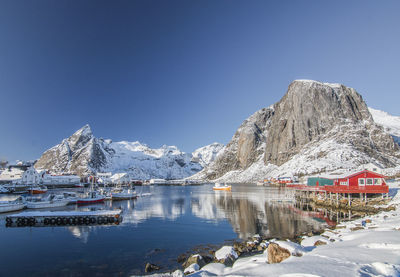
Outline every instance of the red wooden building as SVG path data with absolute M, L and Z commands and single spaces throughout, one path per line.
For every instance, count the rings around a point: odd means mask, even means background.
M 339 178 L 334 180 L 334 186 L 325 186 L 324 188 L 327 192 L 336 193 L 364 193 L 368 194 L 383 193 L 388 193 L 389 189 L 385 181 L 386 176 L 367 170 L 362 171 L 343 178 Z

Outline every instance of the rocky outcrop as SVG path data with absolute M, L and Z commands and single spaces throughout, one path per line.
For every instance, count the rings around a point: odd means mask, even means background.
M 216 159 L 216 158 L 223 150 L 225 146 L 223 144 L 219 143 L 213 143 L 211 144 L 197 149 L 192 153 L 193 159 L 192 157 L 192 161 L 199 162 L 202 167 L 206 167 L 207 166 Z
M 275 105 L 275 115 L 271 121 L 270 130 L 267 138 L 264 159 L 265 163 L 271 163 L 279 166 L 286 162 L 301 150 L 304 145 L 317 139 L 322 135 L 333 129 L 335 126 L 344 125 L 366 121 L 372 122 L 372 118 L 365 103 L 362 98 L 354 89 L 339 85 L 323 84 L 323 83 L 308 81 L 294 81 L 289 87 L 287 92 L 283 98 Z
M 34 167 L 41 169 L 48 169 L 54 172 L 70 172 L 82 175 L 88 174 L 101 169 L 102 167 L 106 165 L 107 160 L 106 155 L 112 154 L 113 150 L 105 146 L 103 140 L 94 137 L 89 125 L 86 125 L 77 131 L 70 137 L 64 140 L 59 144 L 46 151 L 36 163 Z
M 400 162 L 399 146 L 383 128 L 375 123 L 362 97 L 354 89 L 338 84 L 321 83 L 316 81 L 304 80 L 296 80 L 290 84 L 287 92 L 279 102 L 268 108 L 260 110 L 244 121 L 224 150 L 210 166 L 197 175 L 213 180 L 244 182 L 252 181 L 269 176 L 273 177 L 289 175 L 298 175 L 322 173 L 335 171 L 339 169 L 353 170 L 362 165 L 372 162 L 384 167 L 392 167 Z
M 258 159 L 258 157 L 264 153 L 267 127 L 274 113 L 273 107 L 270 107 L 259 110 L 246 120 L 242 124 L 236 132 L 231 140 L 220 154 L 216 158 L 214 162 L 203 172 L 207 179 L 214 179 L 219 177 L 230 171 L 241 170 L 246 169 Z

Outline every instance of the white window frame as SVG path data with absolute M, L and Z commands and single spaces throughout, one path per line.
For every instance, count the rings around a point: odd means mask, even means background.
M 366 178 L 365 182 L 366 180 L 365 184 L 368 186 L 370 186 L 374 185 L 374 179 L 372 178 Z M 368 185 L 368 181 L 371 181 L 370 185 L 369 183 Z
M 383 184 L 382 179 L 383 178 L 374 178 L 374 185 L 382 185 Z
M 365 178 L 358 178 L 358 186 L 365 186 L 366 185 L 366 181 Z M 360 180 L 363 180 L 363 183 L 361 184 Z

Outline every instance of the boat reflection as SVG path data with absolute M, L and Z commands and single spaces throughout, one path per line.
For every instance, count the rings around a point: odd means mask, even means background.
M 245 186 L 231 192 L 227 191 L 217 191 L 193 190 L 189 188 L 161 188 L 162 193 L 154 194 L 134 200 L 130 200 L 105 203 L 105 208 L 122 208 L 123 221 L 120 226 L 137 225 L 145 222 L 150 219 L 156 218 L 176 222 L 181 216 L 193 216 L 201 219 L 206 223 L 217 223 L 223 221 L 228 221 L 239 238 L 246 239 L 256 234 L 271 238 L 292 238 L 307 232 L 320 230 L 325 227 L 334 225 L 336 218 L 328 215 L 328 211 L 310 211 L 291 202 L 277 202 L 271 200 L 271 195 L 287 195 L 286 191 L 282 190 L 263 188 L 255 190 L 248 190 Z M 85 231 L 90 232 L 92 229 L 86 227 Z

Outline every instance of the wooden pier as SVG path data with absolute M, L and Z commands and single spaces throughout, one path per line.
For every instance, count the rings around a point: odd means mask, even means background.
M 6 217 L 6 227 L 46 227 L 53 226 L 96 225 L 117 225 L 122 222 L 121 210 L 100 210 L 96 211 L 46 211 L 24 212 L 12 215 Z

